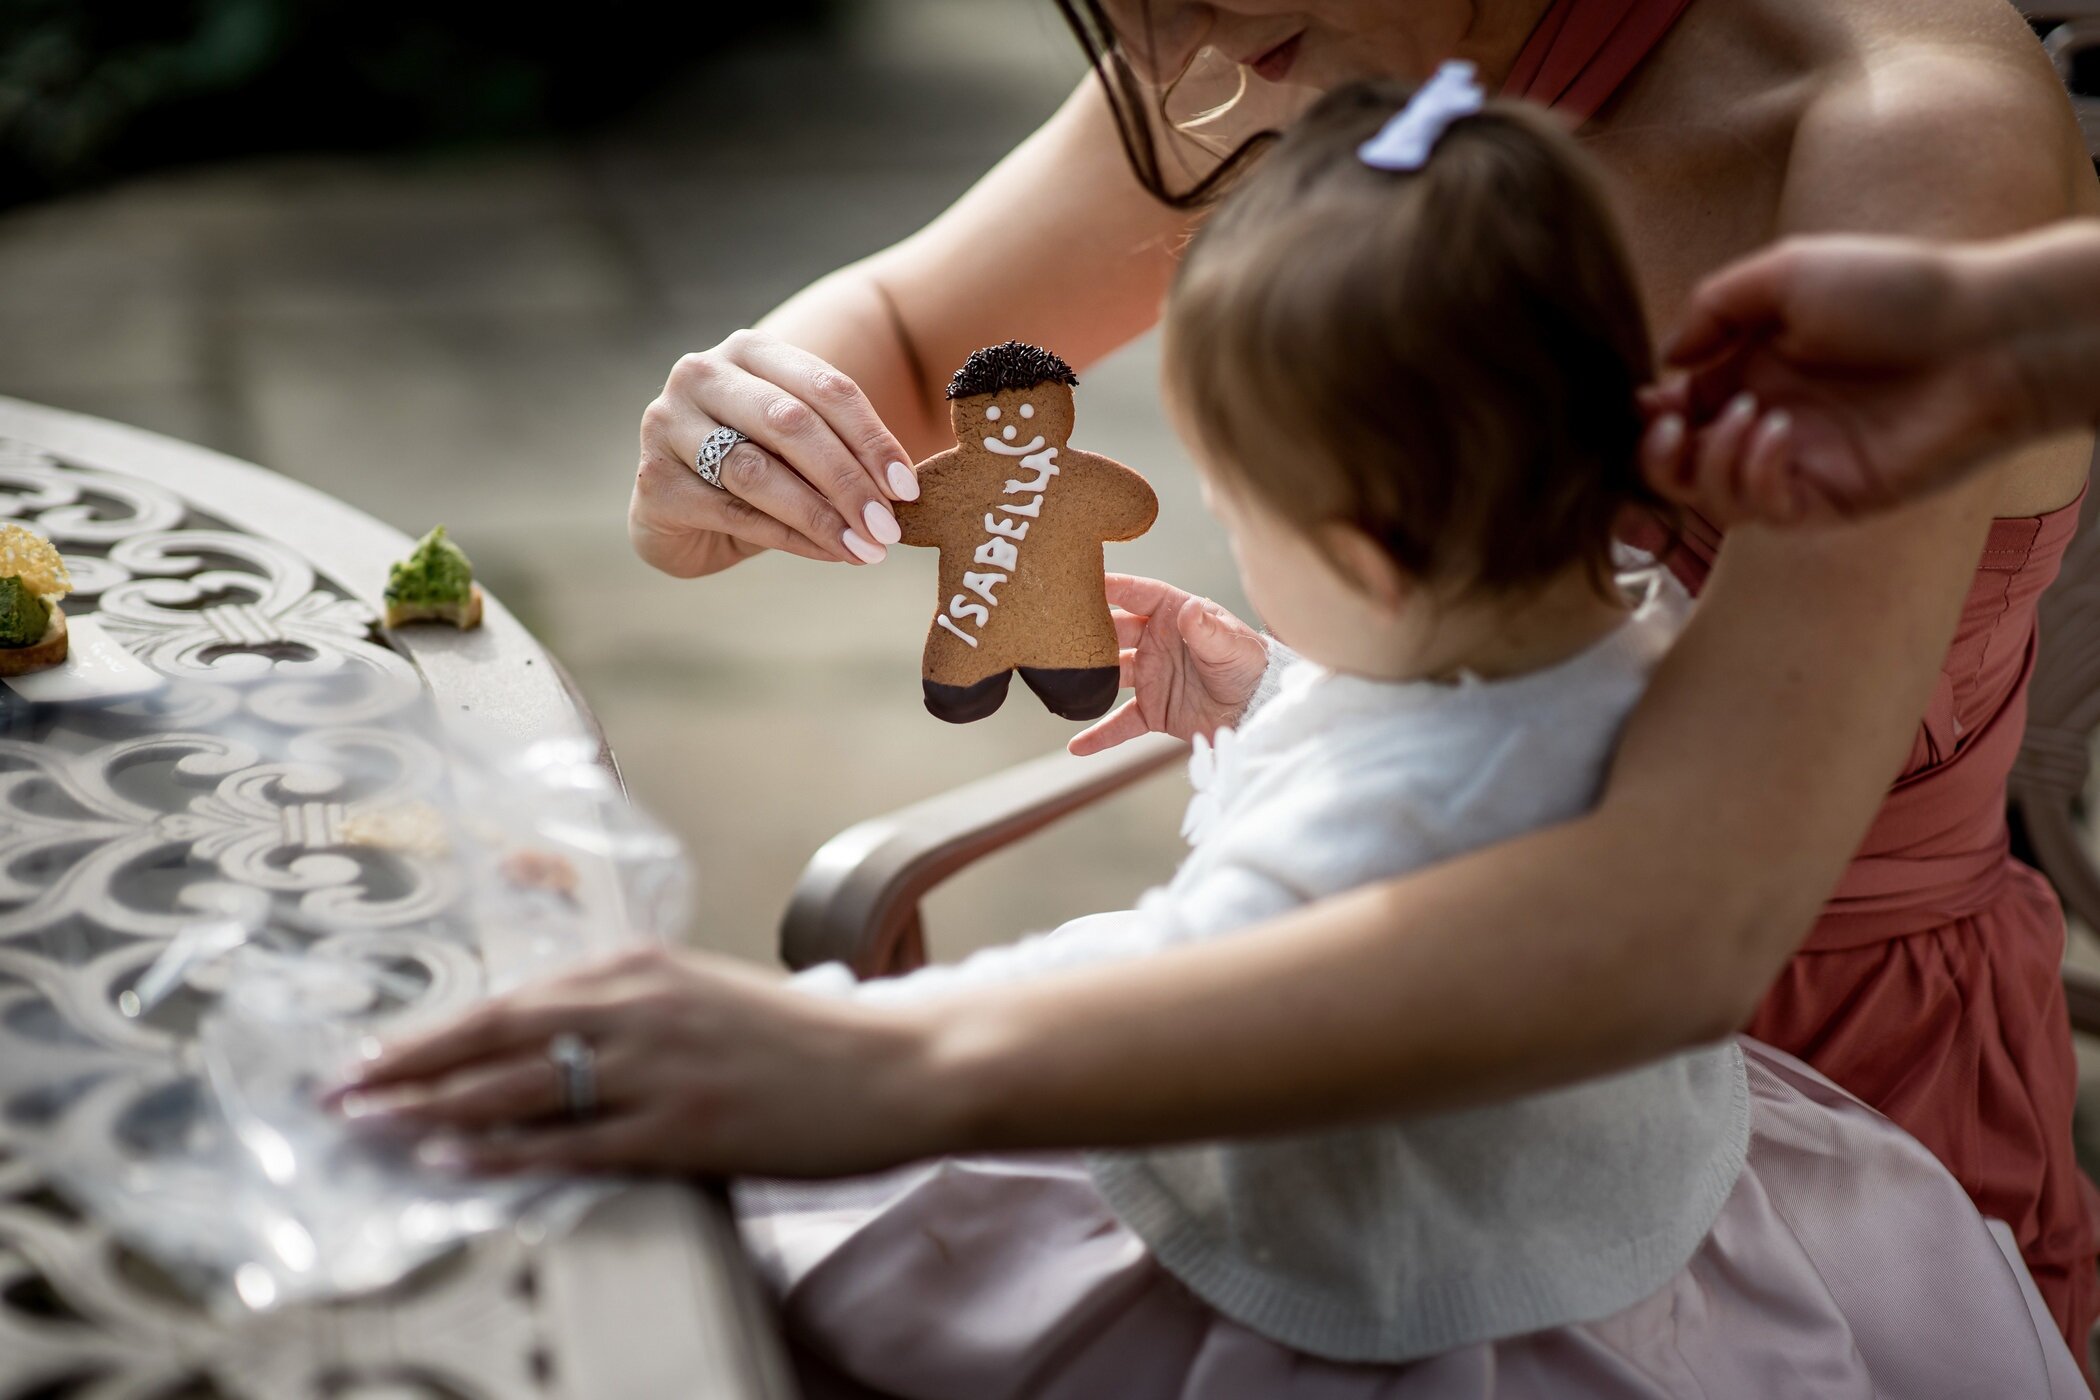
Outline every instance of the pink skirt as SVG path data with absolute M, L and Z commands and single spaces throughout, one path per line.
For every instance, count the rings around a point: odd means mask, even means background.
M 1798 1060 L 1745 1037 L 1753 1116 L 1748 1162 L 1706 1242 L 1681 1272 L 1651 1297 L 1610 1316 L 1389 1366 L 1340 1363 L 1288 1349 L 1211 1310 L 1158 1264 L 1109 1210 L 1074 1154 L 953 1157 L 838 1183 L 738 1182 L 734 1193 L 745 1243 L 779 1298 L 806 1396 L 935 1400 L 1722 1400 L 1800 1396 L 1826 1400 L 1968 1400 L 1983 1396 L 2083 1400 L 2089 1392 L 2003 1226 L 1985 1222 L 1944 1167 L 1911 1137 Z

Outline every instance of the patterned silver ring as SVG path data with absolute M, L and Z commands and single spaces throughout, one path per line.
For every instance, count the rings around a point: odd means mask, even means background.
M 737 445 L 749 440 L 747 435 L 733 428 L 722 426 L 713 430 L 701 444 L 695 459 L 695 472 L 711 486 L 722 489 L 721 466 L 728 453 Z
M 563 1112 L 573 1120 L 583 1120 L 592 1116 L 597 1106 L 594 1051 L 585 1038 L 575 1032 L 562 1032 L 551 1038 L 546 1053 L 559 1075 Z

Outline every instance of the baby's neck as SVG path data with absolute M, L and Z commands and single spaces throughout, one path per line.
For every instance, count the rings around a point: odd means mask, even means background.
M 1628 609 L 1615 590 L 1602 595 L 1583 569 L 1573 569 L 1539 590 L 1520 595 L 1448 602 L 1434 609 L 1434 617 L 1411 636 L 1398 640 L 1389 666 L 1380 666 L 1377 678 L 1396 680 L 1456 681 L 1463 672 L 1486 679 L 1504 679 L 1550 668 L 1588 649 L 1626 620 Z

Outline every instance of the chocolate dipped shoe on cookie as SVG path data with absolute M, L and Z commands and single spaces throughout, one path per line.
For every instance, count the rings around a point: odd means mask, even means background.
M 1157 498 L 1142 476 L 1116 461 L 1070 448 L 1076 377 L 1061 357 L 1033 345 L 1010 341 L 971 354 L 946 389 L 957 445 L 918 464 L 919 498 L 896 506 L 903 543 L 940 550 L 938 605 L 927 636 L 922 671 L 926 708 L 937 717 L 956 724 L 983 719 L 1001 706 L 1015 670 L 1049 710 L 1069 720 L 1090 720 L 1108 712 L 1119 688 L 1118 646 L 1106 598 L 1102 545 L 1142 536 L 1157 515 Z

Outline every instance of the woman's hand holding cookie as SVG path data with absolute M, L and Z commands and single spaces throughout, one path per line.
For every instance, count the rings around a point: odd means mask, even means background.
M 1150 732 L 1164 732 L 1185 739 L 1236 723 L 1254 694 L 1268 663 L 1267 645 L 1259 633 L 1215 603 L 1153 579 L 1112 573 L 1106 575 L 1107 595 L 1118 637 L 1121 682 L 1135 690 L 1135 696 L 1069 741 L 1069 752 L 1082 756 L 1097 753 Z
M 901 535 L 890 502 L 915 499 L 919 491 L 907 454 L 853 380 L 816 356 L 756 330 L 740 330 L 710 350 L 684 355 L 675 365 L 662 392 L 642 414 L 639 464 L 629 511 L 629 537 L 642 560 L 675 577 L 694 577 L 719 570 L 768 548 L 819 560 L 853 563 L 879 563 Z M 702 445 L 723 426 L 745 435 L 721 460 L 719 487 L 701 478 L 694 466 Z

